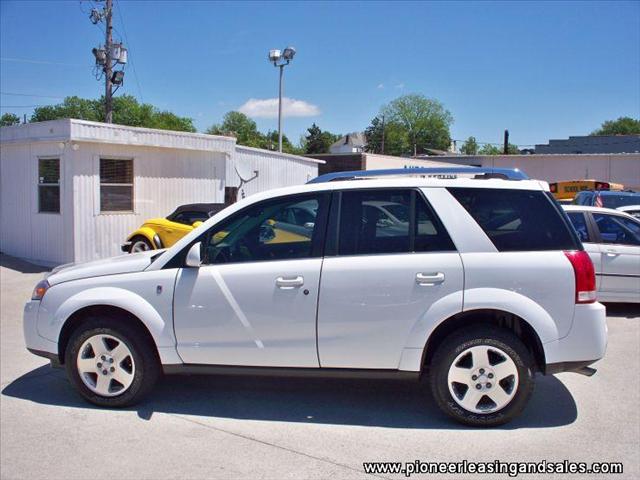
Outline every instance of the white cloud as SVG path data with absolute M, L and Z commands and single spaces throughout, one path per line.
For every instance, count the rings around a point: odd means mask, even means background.
M 384 89 L 384 85 L 385 84 L 381 83 L 379 84 L 378 84 L 377 88 L 380 89 Z
M 277 118 L 278 114 L 278 98 L 262 99 L 257 99 L 251 98 L 238 108 L 238 111 L 252 118 Z M 288 117 L 307 117 L 319 115 L 321 113 L 319 107 L 301 100 L 284 97 L 282 101 L 283 116 Z
M 404 83 L 400 83 L 396 85 L 395 84 L 395 88 L 400 89 L 404 89 L 405 85 Z

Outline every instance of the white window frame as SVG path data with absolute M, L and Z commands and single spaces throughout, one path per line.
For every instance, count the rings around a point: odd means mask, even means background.
M 136 158 L 129 156 L 107 155 L 96 155 L 95 160 L 97 183 L 95 202 L 97 215 L 130 215 L 136 213 L 135 193 L 136 187 Z M 106 186 L 130 186 L 132 190 L 131 198 L 132 210 L 103 210 L 101 202 L 101 190 L 103 185 Z M 132 183 L 102 183 L 100 173 L 100 165 L 102 159 L 107 160 L 123 160 L 132 162 Z
M 63 206 L 63 191 L 62 187 L 63 167 L 63 155 L 46 155 L 44 156 L 37 156 L 36 159 L 35 173 L 36 178 L 35 213 L 42 215 L 61 215 Z M 59 193 L 59 208 L 57 212 L 45 211 L 40 211 L 40 191 L 42 186 L 57 186 Z M 40 160 L 58 160 L 58 183 L 40 183 Z

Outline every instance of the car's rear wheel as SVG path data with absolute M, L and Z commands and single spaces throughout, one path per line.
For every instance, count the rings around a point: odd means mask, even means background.
M 450 335 L 439 345 L 432 359 L 430 370 L 430 384 L 433 395 L 439 407 L 446 413 L 458 421 L 467 425 L 491 427 L 507 423 L 517 416 L 525 407 L 532 393 L 534 385 L 531 355 L 520 339 L 510 331 L 490 325 L 483 325 L 457 331 Z
M 144 237 L 140 236 L 135 236 L 137 237 L 132 238 L 129 253 L 137 253 L 146 251 L 151 250 L 155 247 Z
M 120 322 L 105 321 L 95 318 L 86 322 L 74 332 L 69 341 L 65 356 L 65 363 L 68 377 L 83 397 L 92 403 L 102 406 L 115 407 L 123 407 L 137 403 L 152 389 L 160 374 L 160 367 L 155 353 L 146 336 L 138 329 Z

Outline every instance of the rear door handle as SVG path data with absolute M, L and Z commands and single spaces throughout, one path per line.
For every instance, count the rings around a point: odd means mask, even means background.
M 619 255 L 619 252 L 615 250 L 611 249 L 606 249 L 605 252 L 607 256 L 615 256 Z
M 443 283 L 445 279 L 445 274 L 441 272 L 435 273 L 416 273 L 416 284 L 423 286 L 431 286 Z
M 291 289 L 303 286 L 304 284 L 304 280 L 302 276 L 298 276 L 294 277 L 278 277 L 276 280 L 276 286 L 282 289 Z

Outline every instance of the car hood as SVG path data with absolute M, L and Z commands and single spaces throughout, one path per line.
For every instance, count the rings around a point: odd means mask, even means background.
M 50 285 L 54 285 L 64 282 L 85 278 L 126 273 L 130 273 L 142 271 L 150 265 L 152 261 L 152 257 L 158 256 L 164 252 L 164 250 L 152 250 L 133 254 L 125 254 L 114 257 L 82 263 L 72 263 L 59 266 L 53 269 L 46 277 Z

